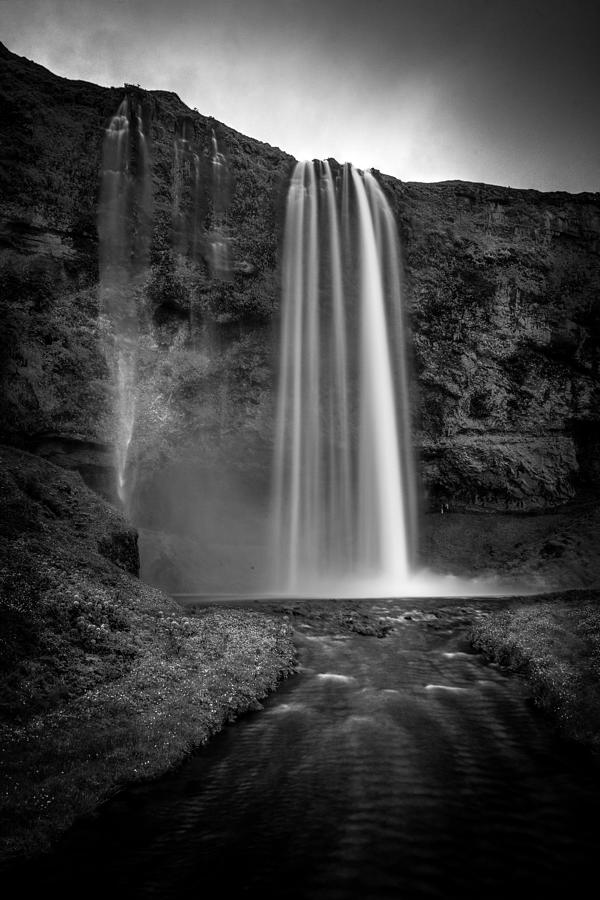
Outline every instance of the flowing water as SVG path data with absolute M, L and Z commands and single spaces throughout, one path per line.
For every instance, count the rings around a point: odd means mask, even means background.
M 20 881 L 21 888 L 73 896 L 82 894 L 168 898 L 208 897 L 291 898 L 298 900 L 376 900 L 387 898 L 479 898 L 583 896 L 586 876 L 593 876 L 600 835 L 598 770 L 587 756 L 562 743 L 528 703 L 525 686 L 470 652 L 466 637 L 468 624 L 497 601 L 372 601 L 360 607 L 394 628 L 382 639 L 350 632 L 337 624 L 332 603 L 297 616 L 300 671 L 267 701 L 263 711 L 245 716 L 174 772 L 155 783 L 131 788 L 108 803 L 98 815 L 78 824 L 44 865 L 30 866 Z
M 335 176 L 328 162 L 297 164 L 289 188 L 284 239 L 280 377 L 276 430 L 272 552 L 275 590 L 325 595 L 350 583 L 353 596 L 361 593 L 362 582 L 368 595 L 399 594 L 410 579 L 416 532 L 413 472 L 401 297 L 399 256 L 394 218 L 376 178 L 345 164 Z
M 196 134 L 193 120 L 186 116 L 177 121 L 174 142 L 173 188 L 173 206 L 172 210 L 173 244 L 175 251 L 182 256 L 187 256 L 197 262 L 201 257 L 204 245 L 204 220 L 206 213 L 204 198 L 205 189 L 200 156 L 195 143 Z
M 113 374 L 116 398 L 115 452 L 118 498 L 127 507 L 131 486 L 127 484 L 129 451 L 135 422 L 138 325 L 137 298 L 146 271 L 151 231 L 151 180 L 149 154 L 140 103 L 126 96 L 109 123 L 104 139 L 100 197 L 98 211 L 99 259 L 99 292 L 101 308 L 110 323 L 113 341 L 109 354 L 109 361 Z
M 210 189 L 212 216 L 212 222 L 208 237 L 208 258 L 211 275 L 214 279 L 225 281 L 231 280 L 232 271 L 227 223 L 227 212 L 230 200 L 230 174 L 226 156 L 220 148 L 214 128 L 211 133 L 211 166 Z

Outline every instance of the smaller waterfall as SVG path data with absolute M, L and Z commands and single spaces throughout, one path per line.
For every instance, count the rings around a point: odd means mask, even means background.
M 226 157 L 220 148 L 214 129 L 210 130 L 210 144 L 200 153 L 197 149 L 194 121 L 185 115 L 177 123 L 174 144 L 173 191 L 173 245 L 177 253 L 197 262 L 204 258 L 207 263 L 211 277 L 223 281 L 230 281 L 232 270 L 227 222 L 227 211 L 230 200 L 230 172 Z M 207 217 L 211 223 L 207 229 Z
M 174 144 L 173 189 L 173 247 L 180 256 L 187 256 L 196 262 L 202 257 L 204 246 L 204 220 L 206 215 L 205 194 L 205 179 L 203 175 L 200 156 L 195 147 L 195 128 L 193 120 L 186 115 L 177 122 Z
M 127 469 L 135 419 L 138 318 L 136 296 L 140 289 L 147 264 L 151 232 L 151 180 L 149 154 L 140 104 L 125 96 L 105 131 L 98 222 L 99 246 L 99 285 L 101 309 L 109 320 L 113 335 L 113 344 L 110 362 L 114 378 L 116 397 L 115 453 L 118 497 L 125 506 L 128 500 Z
M 284 243 L 281 342 L 281 366 L 276 423 L 272 545 L 275 589 L 297 594 L 369 593 L 373 596 L 400 593 L 410 580 L 414 555 L 416 520 L 399 258 L 395 224 L 389 206 L 375 178 L 346 165 L 335 180 L 329 164 L 304 162 L 296 165 L 288 195 Z
M 230 175 L 226 156 L 220 149 L 214 129 L 211 131 L 211 174 L 212 226 L 208 235 L 209 253 L 209 263 L 212 277 L 221 280 L 230 280 L 232 271 L 229 242 L 226 225 L 226 216 L 230 198 Z

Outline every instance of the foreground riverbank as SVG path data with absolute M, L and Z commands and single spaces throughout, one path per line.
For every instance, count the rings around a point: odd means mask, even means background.
M 524 677 L 530 685 L 534 701 L 551 715 L 564 735 L 586 745 L 596 752 L 600 752 L 600 590 L 580 590 L 525 598 L 474 623 L 471 632 L 472 645 L 478 650 L 507 669 Z
M 22 857 L 48 848 L 76 817 L 89 812 L 124 783 L 154 777 L 172 767 L 231 719 L 258 704 L 293 667 L 294 649 L 289 617 L 245 610 L 208 609 L 189 617 L 172 599 L 134 578 L 138 563 L 136 536 L 118 513 L 85 487 L 78 475 L 7 447 L 0 452 L 0 860 Z
M 596 753 L 600 752 L 600 590 L 587 589 L 499 599 L 497 609 L 493 600 L 473 598 L 407 600 L 403 603 L 404 611 L 397 622 L 377 615 L 372 608 L 373 601 L 288 601 L 279 605 L 279 610 L 293 617 L 297 624 L 308 622 L 314 627 L 327 623 L 346 631 L 383 638 L 392 630 L 411 622 L 420 622 L 426 630 L 441 631 L 451 623 L 464 630 L 465 643 L 505 670 L 523 679 L 528 686 L 533 702 L 544 711 L 565 737 L 587 747 Z
M 505 900 L 511 896 L 568 896 L 575 872 L 583 883 L 593 877 L 599 830 L 597 811 L 600 795 L 598 769 L 590 755 L 559 739 L 531 706 L 526 685 L 468 648 L 468 627 L 512 601 L 483 598 L 364 601 L 354 609 L 344 601 L 272 604 L 294 616 L 299 671 L 267 699 L 261 712 L 242 717 L 164 778 L 131 786 L 70 830 L 52 853 L 10 871 L 15 897 L 57 893 L 65 900 L 81 897 L 81 885 L 91 886 L 94 898 L 109 896 L 182 900 L 202 891 L 209 898 L 221 894 L 225 877 L 229 894 L 249 900 L 284 897 L 294 900 L 387 900 L 391 897 Z
M 80 815 L 91 812 L 98 804 L 124 784 L 156 777 L 173 767 L 227 723 L 248 710 L 260 708 L 260 702 L 293 667 L 293 648 L 288 620 L 249 611 L 209 610 L 195 618 L 171 612 L 168 619 L 157 612 L 131 669 L 119 679 L 98 686 L 48 713 L 40 714 L 24 725 L 2 726 L 3 787 L 2 810 L 7 829 L 2 836 L 4 859 L 44 850 Z
M 490 661 L 524 680 L 534 703 L 544 711 L 564 736 L 596 752 L 600 751 L 600 590 L 588 589 L 499 598 L 497 602 L 489 598 L 446 598 L 397 601 L 400 617 L 394 620 L 377 612 L 377 601 L 337 600 L 291 600 L 276 602 L 246 601 L 249 608 L 277 611 L 293 618 L 297 628 L 335 627 L 344 632 L 384 638 L 388 633 L 411 623 L 420 623 L 426 631 L 442 632 L 451 625 L 463 631 L 465 645 L 481 653 Z

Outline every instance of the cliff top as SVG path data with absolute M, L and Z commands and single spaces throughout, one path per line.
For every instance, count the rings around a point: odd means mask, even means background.
M 6 128 L 14 127 L 16 123 L 15 107 L 23 105 L 22 115 L 26 120 L 37 112 L 44 116 L 50 112 L 49 107 L 61 107 L 65 114 L 69 106 L 94 107 L 97 115 L 100 110 L 103 124 L 116 108 L 123 91 L 133 88 L 152 99 L 164 116 L 187 116 L 208 126 L 218 126 L 221 133 L 234 143 L 240 142 L 258 154 L 293 162 L 294 157 L 277 147 L 242 134 L 229 126 L 186 105 L 175 92 L 164 90 L 147 91 L 138 85 L 128 85 L 105 87 L 83 80 L 73 80 L 57 75 L 38 63 L 17 55 L 0 42 L 0 62 L 7 64 L 1 68 L 6 87 L 0 94 L 0 108 Z M 411 191 L 416 190 L 443 195 L 448 192 L 476 199 L 495 199 L 502 203 L 502 198 L 517 197 L 530 199 L 543 198 L 546 203 L 563 202 L 567 198 L 578 199 L 584 202 L 597 201 L 600 194 L 592 192 L 573 194 L 562 191 L 546 191 L 458 180 L 449 180 L 437 182 L 404 182 L 392 176 L 376 172 L 384 182 L 406 185 Z M 56 90 L 59 86 L 63 93 L 58 98 Z M 19 75 L 15 83 L 14 75 Z

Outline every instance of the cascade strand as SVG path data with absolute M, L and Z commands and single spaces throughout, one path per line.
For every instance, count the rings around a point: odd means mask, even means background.
M 414 549 L 415 526 L 414 479 L 411 447 L 398 246 L 392 213 L 375 178 L 346 164 L 335 178 L 329 163 L 300 162 L 293 172 L 288 195 L 284 241 L 281 337 L 281 365 L 276 419 L 272 546 L 275 588 L 295 594 L 334 593 L 342 583 L 346 592 L 350 578 L 362 593 L 370 583 L 376 591 L 400 591 L 410 578 Z

